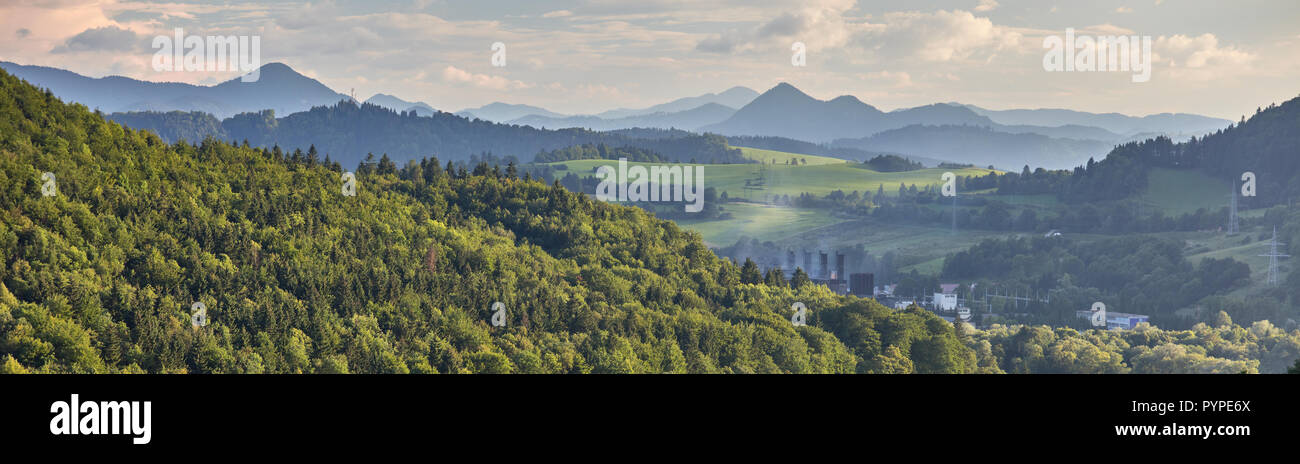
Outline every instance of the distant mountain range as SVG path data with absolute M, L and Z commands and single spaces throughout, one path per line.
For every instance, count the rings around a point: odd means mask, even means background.
M 439 111 L 427 104 L 422 102 L 409 102 L 394 96 L 385 94 L 376 94 L 364 102 L 401 112 L 410 111 L 415 111 L 418 116 L 431 116 Z
M 1056 138 L 1090 139 L 1111 142 L 1121 142 L 1142 134 L 1195 135 L 1207 133 L 1227 126 L 1232 121 L 1189 114 L 1164 114 L 1136 117 L 1114 113 L 1098 114 L 1067 110 L 987 110 L 976 106 L 951 103 L 943 103 L 884 112 L 851 96 L 845 95 L 829 100 L 819 100 L 808 95 L 788 83 L 780 83 L 740 109 L 727 120 L 699 129 L 729 135 L 760 135 L 779 136 L 814 142 L 826 142 L 834 139 L 867 137 L 885 131 L 913 125 L 965 125 L 990 127 L 1002 132 L 1017 133 L 1033 133 Z
M 993 124 L 990 120 L 976 115 L 973 111 L 945 105 L 934 105 L 916 108 L 894 113 L 886 113 L 851 96 L 845 95 L 828 101 L 818 100 L 787 83 L 780 83 L 740 109 L 725 121 L 702 127 L 701 130 L 730 135 L 755 135 L 778 136 L 819 143 L 847 137 L 858 137 L 922 122 L 933 124 Z
M 738 86 L 716 94 L 710 93 L 699 96 L 681 98 L 662 104 L 640 109 L 619 109 L 602 112 L 594 115 L 604 119 L 614 119 L 658 113 L 675 113 L 695 109 L 708 104 L 716 104 L 734 109 L 745 106 L 757 97 L 759 93 L 746 87 Z
M 677 112 L 661 112 L 633 115 L 619 118 L 607 119 L 597 116 L 572 116 L 559 118 L 534 115 L 527 116 L 507 121 L 511 124 L 527 125 L 540 128 L 585 128 L 593 130 L 615 130 L 639 127 L 648 128 L 671 128 L 691 130 L 724 120 L 736 112 L 735 108 L 716 103 L 706 103 L 698 107 Z
M 563 118 L 568 116 L 535 106 L 520 104 L 511 104 L 495 102 L 484 106 L 457 111 L 455 115 L 471 119 L 480 119 L 493 122 L 503 123 L 526 116 L 541 116 L 555 118 Z
M 743 86 L 638 109 L 617 109 L 591 115 L 565 115 L 536 106 L 498 102 L 454 113 L 467 119 L 549 129 L 582 128 L 599 131 L 645 128 L 711 132 L 727 136 L 775 137 L 807 142 L 822 152 L 834 152 L 836 147 L 861 150 L 848 157 L 879 152 L 897 153 L 916 159 L 941 160 L 1018 169 L 1026 163 L 1036 167 L 1068 168 L 1092 158 L 1101 159 L 1115 145 L 1163 135 L 1177 141 L 1226 127 L 1232 121 L 1189 114 L 1160 114 L 1138 117 L 1112 113 L 1100 114 L 1061 109 L 991 110 L 972 105 L 942 103 L 885 112 L 848 94 L 829 100 L 816 99 L 785 82 L 760 94 Z M 147 116 L 128 112 L 158 112 L 207 113 L 216 117 L 216 124 L 240 113 L 273 109 L 277 117 L 303 112 L 317 106 L 330 106 L 350 98 L 278 62 L 262 66 L 260 80 L 248 83 L 235 79 L 213 86 L 149 82 L 116 76 L 92 78 L 59 69 L 0 62 L 5 70 L 36 85 L 50 89 L 60 98 L 117 115 L 114 119 L 144 124 L 152 120 Z M 365 102 L 379 107 L 429 118 L 442 113 L 429 104 L 378 93 Z M 171 135 L 188 137 L 210 132 L 214 122 L 193 113 L 168 117 Z
M 465 161 L 476 155 L 490 153 L 501 159 L 513 157 L 521 162 L 530 162 L 537 153 L 586 144 L 637 148 L 654 152 L 663 159 L 675 162 L 742 163 L 747 161 L 738 149 L 730 148 L 723 136 L 650 130 L 604 132 L 576 129 L 547 130 L 466 118 L 441 111 L 426 118 L 368 103 L 358 105 L 350 99 L 281 117 L 274 117 L 270 111 L 244 113 L 222 120 L 202 112 L 133 112 L 108 114 L 107 118 L 133 128 L 152 131 L 168 142 L 183 140 L 194 143 L 209 137 L 266 148 L 278 147 L 286 151 L 315 149 L 350 169 L 372 154 L 377 158 L 385 155 L 398 164 L 428 156 L 437 156 L 442 161 Z
M 955 160 L 982 167 L 991 166 L 1001 169 L 1018 171 L 1025 165 L 1050 169 L 1067 169 L 1084 164 L 1090 158 L 1102 159 L 1115 145 L 1107 141 L 1055 138 L 1035 133 L 1012 133 L 998 131 L 986 126 L 954 125 L 929 126 L 925 125 L 913 125 L 881 132 L 868 137 L 853 139 L 836 139 L 830 145 L 879 152 L 894 152 L 941 159 Z
M 330 105 L 349 97 L 332 90 L 318 81 L 299 74 L 288 66 L 280 63 L 269 63 L 261 67 L 259 79 L 254 82 L 243 82 L 238 78 L 212 86 L 201 86 L 182 83 L 164 83 L 143 81 L 119 76 L 93 78 L 56 68 L 21 65 L 9 62 L 0 62 L 0 68 L 37 86 L 47 88 L 65 101 L 76 102 L 107 113 L 138 111 L 200 111 L 224 118 L 243 112 L 271 109 L 282 115 L 305 111 L 314 106 Z
M 1117 113 L 1098 114 L 1064 109 L 1031 109 L 989 110 L 977 106 L 953 103 L 949 104 L 964 107 L 999 124 L 1009 125 L 1058 126 L 1089 126 L 1103 129 L 1111 132 L 1130 136 L 1143 133 L 1184 134 L 1192 135 L 1209 133 L 1225 127 L 1234 122 L 1229 120 L 1184 113 L 1163 113 L 1139 117 L 1129 116 Z
M 781 83 L 756 98 L 723 122 L 700 127 L 699 131 L 714 132 L 730 136 L 775 136 L 873 152 L 888 152 L 1017 170 L 1024 165 L 1059 169 L 1076 166 L 1091 158 L 1100 159 L 1116 145 L 1138 139 L 1166 135 L 1176 139 L 1202 134 L 1230 125 L 1231 121 L 1187 114 L 1134 117 L 1115 114 L 1100 115 L 1066 110 L 1027 110 L 991 111 L 967 105 L 943 103 L 884 112 L 851 96 L 842 96 L 829 100 L 816 99 L 787 83 Z M 1088 123 L 1102 123 L 1103 128 Z
M 706 123 L 719 122 L 727 117 L 738 108 L 747 104 L 759 95 L 752 89 L 737 86 L 719 93 L 710 93 L 698 96 L 681 98 L 665 103 L 638 109 L 621 108 L 590 115 L 567 115 L 529 105 L 495 102 L 481 107 L 464 109 L 455 113 L 460 116 L 487 120 L 495 122 L 532 125 L 536 127 L 561 128 L 575 127 L 620 129 L 633 127 L 680 128 L 685 126 L 674 125 L 672 114 L 687 113 L 680 116 L 683 120 L 692 121 L 696 118 L 722 116 Z M 626 124 L 643 121 L 666 125 L 644 126 L 630 126 Z M 635 117 L 659 115 L 648 119 L 639 119 Z M 724 107 L 730 110 L 724 115 L 719 107 Z

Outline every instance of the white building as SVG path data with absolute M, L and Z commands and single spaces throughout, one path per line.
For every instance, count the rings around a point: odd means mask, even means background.
M 937 310 L 944 311 L 955 311 L 957 308 L 957 295 L 954 293 L 934 293 L 933 298 L 934 304 Z

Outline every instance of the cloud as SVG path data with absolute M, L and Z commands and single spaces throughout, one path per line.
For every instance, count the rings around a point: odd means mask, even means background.
M 974 11 L 981 12 L 985 12 L 993 10 L 999 7 L 999 4 L 997 0 L 979 0 L 978 5 L 974 9 Z
M 977 17 L 966 11 L 941 11 L 931 13 L 915 12 L 897 12 L 884 14 L 882 23 L 869 25 L 867 34 L 860 39 L 864 47 L 875 51 L 885 57 L 899 59 L 916 59 L 933 62 L 952 62 L 975 58 L 990 58 L 1000 50 L 1016 48 L 1020 44 L 1021 34 L 1009 28 L 995 25 L 987 18 Z
M 1108 23 L 1096 25 L 1078 29 L 1078 33 L 1081 33 L 1097 35 L 1137 35 L 1135 31 Z
M 516 80 L 511 80 L 501 76 L 495 76 L 484 74 L 477 74 L 457 68 L 454 66 L 447 66 L 442 73 L 443 80 L 447 82 L 462 84 L 467 84 L 477 87 L 495 90 L 525 89 L 533 87 L 531 84 Z
M 696 50 L 709 53 L 728 54 L 737 49 L 741 39 L 734 34 L 720 34 L 715 36 L 706 38 L 700 41 L 696 46 Z
M 1180 65 L 1187 68 L 1204 68 L 1218 66 L 1242 66 L 1247 65 L 1255 59 L 1255 55 L 1232 46 L 1220 47 L 1216 35 L 1206 33 L 1199 36 L 1191 37 L 1183 35 L 1166 36 L 1159 37 L 1153 46 L 1161 58 L 1173 60 L 1172 65 Z
M 759 35 L 766 36 L 789 37 L 805 31 L 810 26 L 806 17 L 789 13 L 785 13 L 768 23 L 762 26 L 758 31 Z
M 26 38 L 31 34 L 30 30 L 26 28 L 21 28 L 16 30 L 15 34 L 17 38 L 21 39 Z
M 55 47 L 49 52 L 53 53 L 67 53 L 87 51 L 129 51 L 137 49 L 141 44 L 141 40 L 135 32 L 110 25 L 102 27 L 87 29 L 66 40 L 63 44 Z
M 566 10 L 557 10 L 555 11 L 547 12 L 542 15 L 543 18 L 559 18 L 572 16 L 574 14 L 570 11 Z
M 826 0 L 778 15 L 750 31 L 731 31 L 706 37 L 697 43 L 696 50 L 710 53 L 735 54 L 752 51 L 769 52 L 788 49 L 792 40 L 805 42 L 809 50 L 824 54 L 834 53 L 838 48 L 853 53 L 865 50 L 868 56 L 877 60 L 892 60 L 940 62 L 955 62 L 970 59 L 990 60 L 1003 49 L 1018 49 L 1022 38 L 1021 32 L 1008 27 L 995 25 L 990 19 L 961 10 L 928 12 L 904 11 L 885 13 L 876 19 L 850 17 L 848 13 L 854 3 L 850 1 Z M 990 1 L 979 5 L 992 9 L 998 5 Z
M 855 4 L 855 0 L 821 0 L 806 2 L 797 10 L 784 12 L 748 31 L 731 31 L 704 38 L 697 43 L 696 50 L 714 53 L 737 53 L 763 48 L 774 50 L 788 50 L 792 40 L 806 43 L 810 49 L 827 50 L 845 45 L 860 26 L 850 21 L 845 15 Z

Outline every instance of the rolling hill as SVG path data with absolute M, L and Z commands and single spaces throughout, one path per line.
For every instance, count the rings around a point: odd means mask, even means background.
M 972 105 L 962 105 L 953 103 L 967 108 L 999 124 L 1008 125 L 1027 125 L 1052 127 L 1074 125 L 1100 128 L 1117 134 L 1132 135 L 1141 133 L 1154 134 L 1197 134 L 1222 129 L 1233 122 L 1229 120 L 1184 113 L 1164 113 L 1138 117 L 1114 113 L 1093 113 L 1064 109 L 1023 109 L 991 110 Z
M 836 140 L 831 144 L 873 151 L 905 153 L 935 158 L 954 160 L 979 166 L 993 166 L 1007 170 L 1017 170 L 1026 165 L 1051 169 L 1067 169 L 1084 164 L 1090 158 L 1102 158 L 1113 146 L 1112 142 L 1054 138 L 1034 133 L 1007 133 L 980 126 L 930 126 L 915 125 L 886 131 L 865 138 Z
M 455 115 L 471 119 L 480 119 L 493 122 L 503 123 L 530 115 L 535 115 L 553 118 L 563 118 L 568 116 L 553 112 L 536 106 L 520 104 L 511 104 L 499 102 L 494 102 L 477 108 L 469 108 L 456 112 Z
M 743 107 L 759 95 L 757 91 L 744 87 L 738 86 L 719 93 L 710 93 L 698 96 L 680 98 L 669 102 L 640 109 L 617 109 L 603 112 L 593 115 L 603 119 L 616 119 L 658 113 L 677 113 L 710 104 L 715 104 L 731 108 L 738 108 Z
M 705 248 L 697 236 L 637 209 L 597 202 L 554 186 L 493 173 L 451 174 L 425 159 L 411 170 L 384 165 L 358 170 L 356 196 L 341 193 L 340 171 L 309 159 L 292 159 L 270 151 L 210 141 L 199 146 L 166 144 L 149 132 L 130 130 L 0 72 L 0 179 L 0 242 L 0 368 L 2 372 L 105 373 L 769 373 L 974 372 L 976 356 L 948 323 L 923 310 L 891 311 L 872 301 L 834 295 L 822 285 L 769 285 Z M 791 300 L 805 302 L 809 313 L 806 327 L 792 325 L 787 314 Z M 42 195 L 41 173 L 57 173 L 56 195 Z M 192 324 L 196 302 L 205 304 L 205 324 Z M 489 325 L 496 301 L 502 303 L 503 324 Z
M 270 109 L 281 115 L 308 110 L 314 106 L 334 104 L 349 97 L 332 90 L 320 82 L 302 75 L 282 63 L 268 63 L 259 68 L 260 76 L 256 82 L 243 82 L 238 78 L 212 86 L 202 86 L 180 83 L 149 82 L 118 76 L 91 78 L 60 69 L 37 66 L 26 66 L 8 62 L 0 62 L 0 67 L 15 76 L 39 87 L 47 88 L 63 100 L 79 103 L 106 113 L 142 111 L 196 111 L 209 113 L 219 118 L 226 118 L 242 112 L 253 112 Z
M 400 112 L 407 111 L 415 111 L 418 116 L 430 116 L 438 111 L 426 103 L 420 102 L 409 102 L 394 96 L 385 94 L 377 94 L 366 100 L 365 102 Z
M 828 142 L 835 139 L 861 137 L 887 130 L 918 124 L 943 125 L 992 125 L 993 122 L 965 108 L 941 104 L 884 112 L 851 96 L 845 95 L 826 101 L 816 99 L 787 83 L 780 83 L 740 109 L 726 121 L 702 127 L 701 130 L 716 132 L 726 135 L 746 135 L 775 136 L 814 142 Z
M 231 141 L 247 141 L 254 147 L 271 148 L 277 146 L 289 152 L 316 147 L 320 154 L 351 168 L 371 154 L 378 158 L 385 154 L 398 164 L 428 156 L 437 156 L 446 161 L 463 161 L 486 152 L 501 158 L 513 157 L 525 163 L 540 152 L 584 144 L 638 147 L 658 152 L 674 161 L 724 162 L 741 158 L 738 151 L 729 147 L 720 135 L 677 134 L 648 132 L 641 136 L 576 129 L 546 130 L 524 126 L 500 124 L 478 119 L 473 120 L 442 112 L 425 117 L 368 104 L 358 105 L 348 100 L 329 106 L 323 106 L 277 118 L 273 112 L 243 113 L 214 124 L 215 117 L 200 113 L 115 113 L 107 117 L 135 128 L 153 131 L 172 143 L 182 138 L 191 142 L 200 142 L 207 137 Z
M 572 116 L 560 118 L 531 115 L 509 121 L 508 123 L 543 128 L 583 128 L 602 131 L 635 128 L 673 128 L 689 130 L 724 120 L 734 114 L 734 108 L 715 103 L 706 103 L 698 107 L 677 112 L 659 112 L 635 115 L 620 118 L 608 119 L 595 116 Z

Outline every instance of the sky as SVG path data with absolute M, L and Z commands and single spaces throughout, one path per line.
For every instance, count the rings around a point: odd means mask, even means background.
M 567 114 L 593 113 L 616 108 L 638 108 L 742 85 L 763 92 L 783 80 L 822 100 L 850 94 L 885 111 L 947 101 L 991 108 L 1060 108 L 1141 115 L 1168 112 L 1196 113 L 1236 120 L 1259 107 L 1300 96 L 1300 3 L 1295 0 L 1094 0 L 1086 1 L 1018 0 L 647 0 L 625 1 L 452 0 L 264 2 L 226 1 L 2 0 L 0 10 L 0 60 L 62 68 L 90 76 L 121 75 L 144 80 L 213 84 L 239 76 L 231 72 L 154 71 L 152 40 L 182 27 L 187 35 L 259 35 L 262 63 L 282 62 L 336 90 L 363 99 L 380 92 L 452 112 L 497 101 L 535 105 Z M 1044 38 L 1064 35 L 1067 27 L 1088 36 L 1144 36 L 1152 38 L 1152 74 L 1148 82 L 1132 82 L 1132 72 L 1049 72 L 1044 69 Z M 805 44 L 805 66 L 792 65 L 794 42 Z M 495 42 L 505 44 L 505 66 L 493 66 Z

